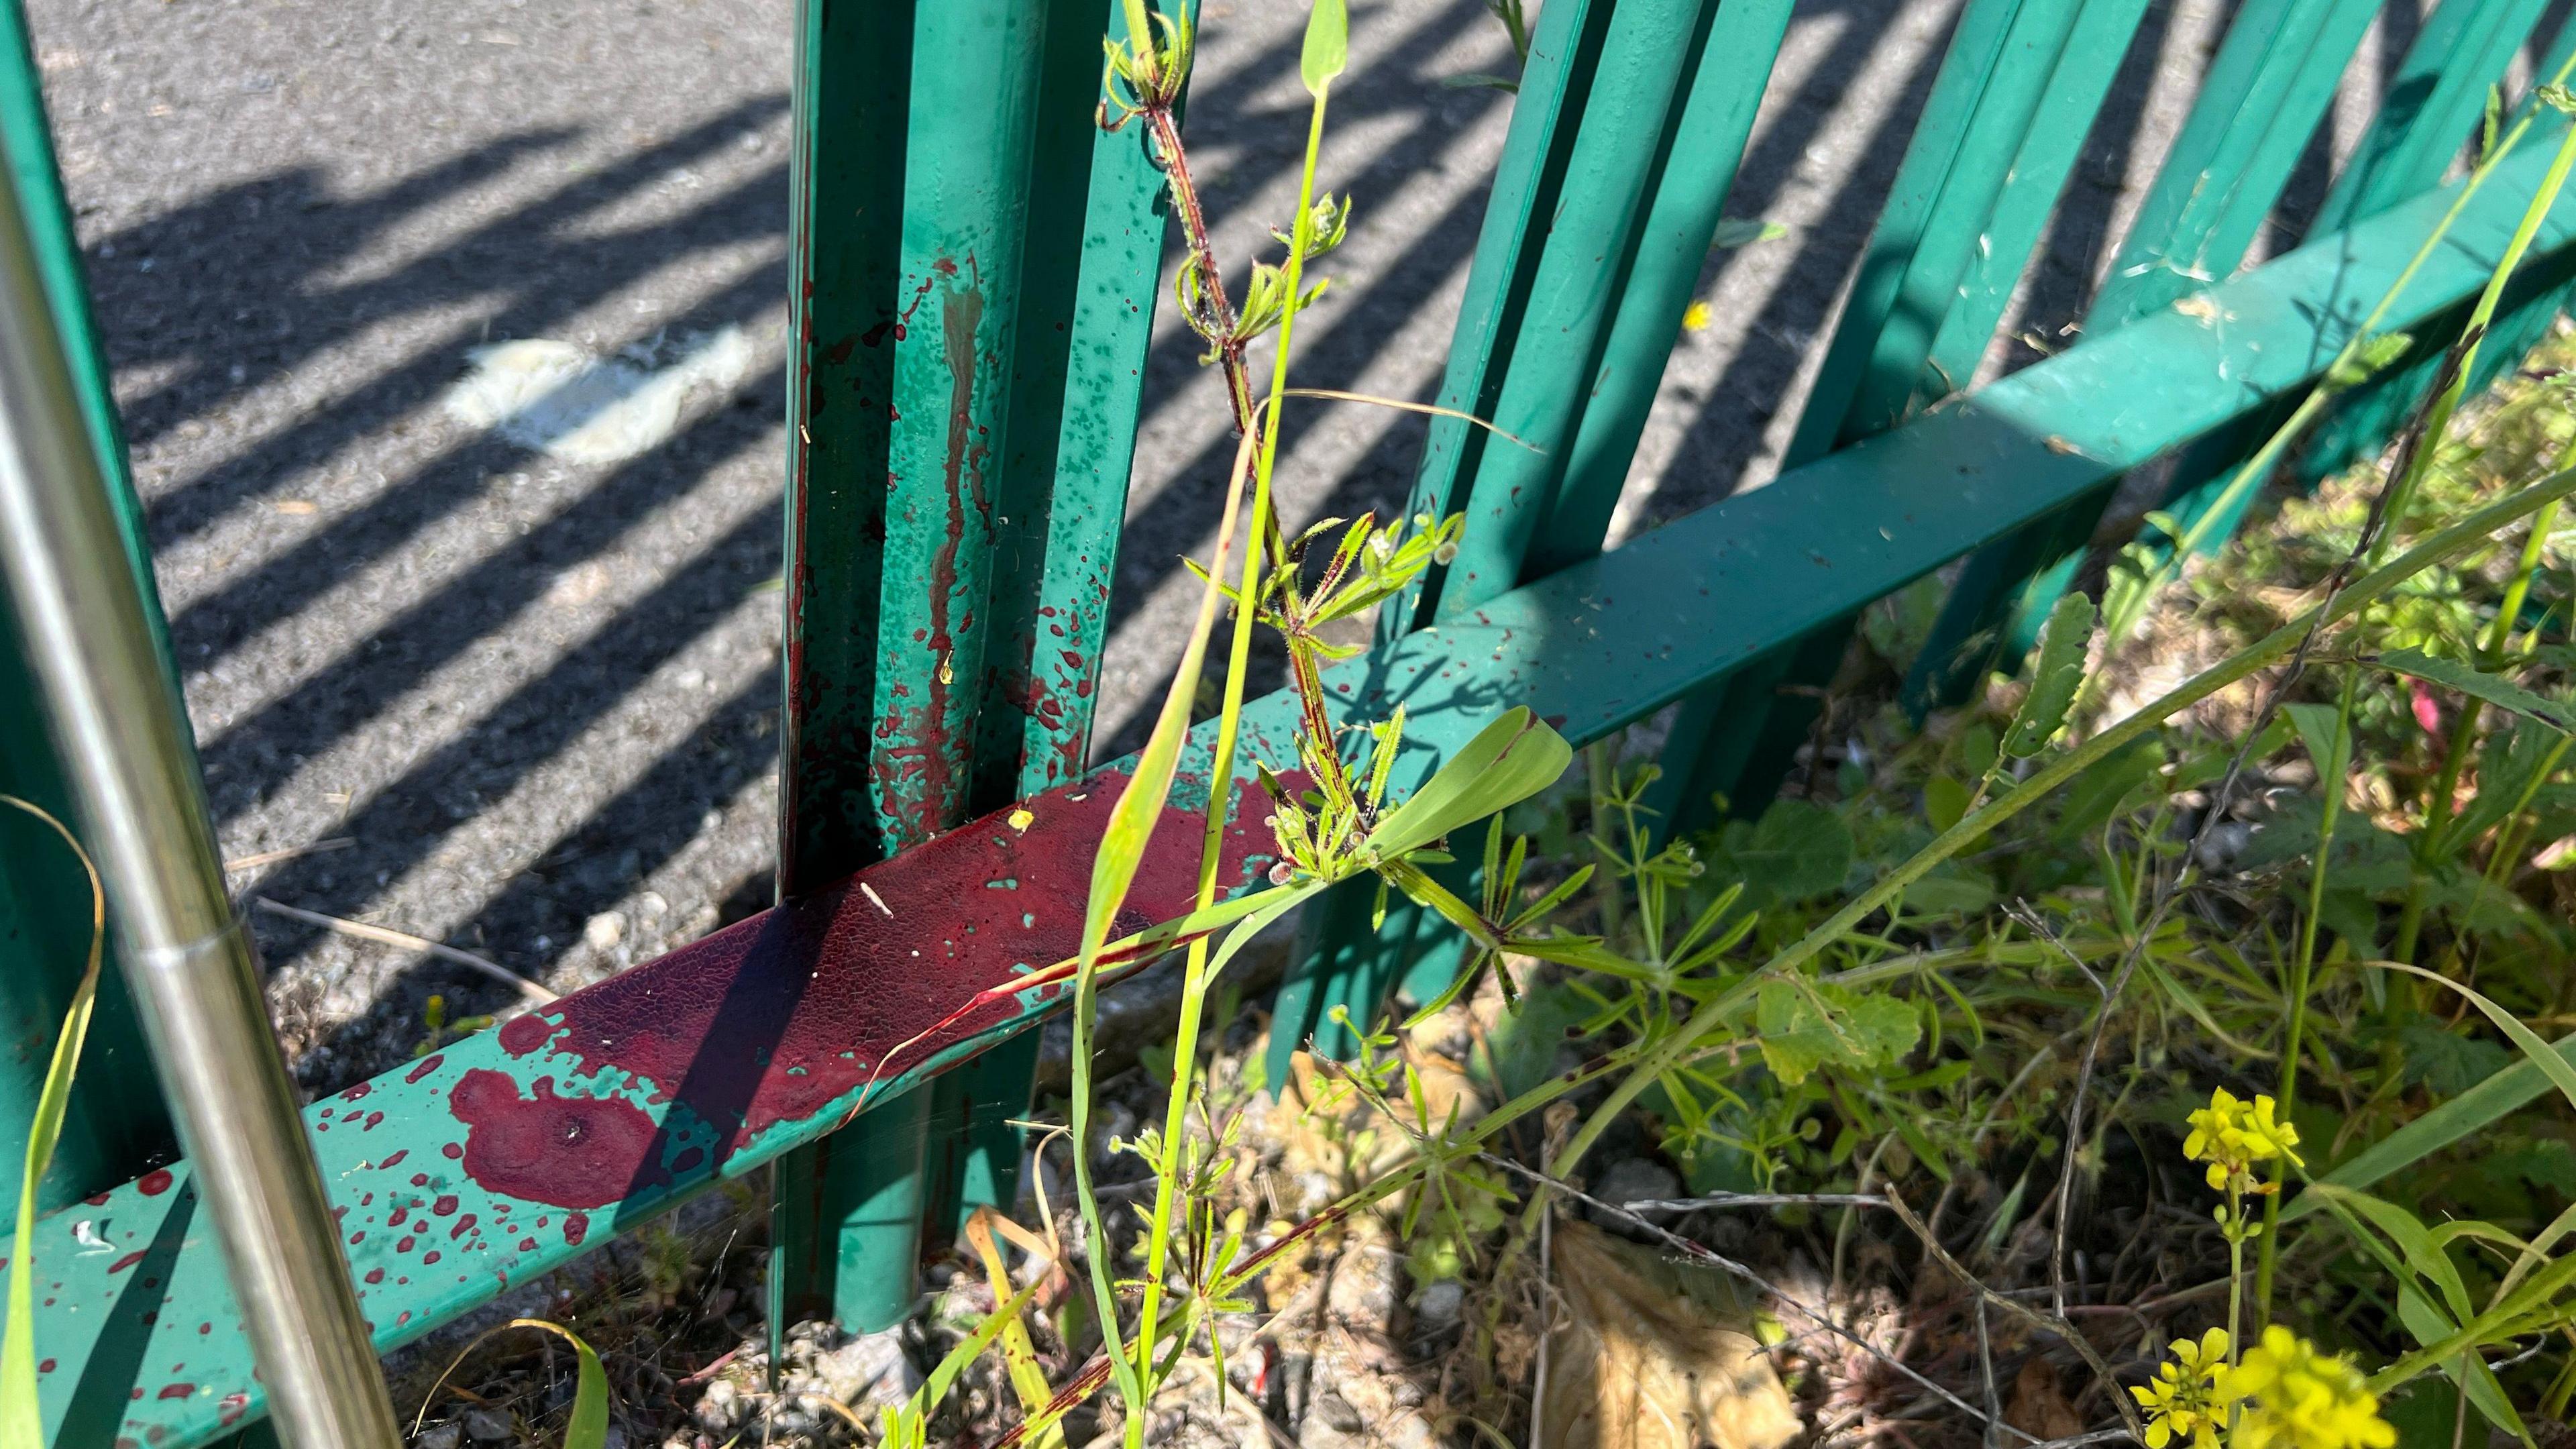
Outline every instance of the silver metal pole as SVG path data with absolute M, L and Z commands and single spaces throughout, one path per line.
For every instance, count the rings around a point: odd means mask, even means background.
M 289 1449 L 396 1449 L 396 1423 L 262 994 L 253 948 L 224 891 L 219 856 L 182 714 L 158 659 L 13 187 L 0 183 L 0 563 L 82 828 L 117 916 L 121 960 L 188 1156 L 192 1183 L 211 1212 L 280 1436 Z

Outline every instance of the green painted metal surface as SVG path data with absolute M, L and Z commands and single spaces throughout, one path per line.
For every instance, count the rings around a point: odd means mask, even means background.
M 1141 123 L 1110 133 L 1078 123 L 1101 99 L 1100 37 L 1126 38 L 1125 6 L 1116 0 L 1050 6 L 1032 164 L 1010 424 L 994 529 L 993 645 L 978 719 L 976 811 L 1083 777 L 1090 746 L 1097 678 L 1117 557 L 1170 201 Z M 1025 1134 L 1010 1123 L 1027 1117 L 1038 1042 L 1030 1036 L 1004 1043 L 948 1080 L 933 1107 L 929 1230 L 953 1234 L 978 1204 L 1013 1205 Z
M 2238 267 L 2330 104 L 2347 60 L 2377 7 L 2368 0 L 2250 0 L 2237 15 L 2083 325 L 2086 334 L 2106 331 L 2187 296 Z M 1905 697 L 1916 712 L 1960 699 L 1994 668 L 2023 658 L 2054 599 L 2071 584 L 2108 492 L 1990 545 L 1966 563 L 1906 684 Z M 2405 169 L 2421 162 L 2413 149 L 2453 120 L 2461 85 L 2482 100 L 2484 81 L 2469 82 L 2498 41 L 2491 32 L 2509 16 L 2498 0 L 2454 0 L 2438 9 L 2392 85 L 2389 103 L 2315 224 L 2315 235 L 2431 186 L 2450 152 L 2427 175 Z M 2237 462 L 2270 431 L 2267 422 L 2251 419 L 2232 432 L 2200 441 L 2177 463 L 2170 503 L 2187 512 L 2221 488 Z M 2410 88 L 2448 61 L 2459 77 L 2439 98 Z M 2536 12 L 2512 36 L 2517 43 Z
M 2437 194 L 2398 207 L 2331 245 L 2313 245 L 2215 290 L 2230 327 L 2167 310 L 2036 365 L 1968 398 L 1397 641 L 1326 676 L 1342 709 L 1371 718 L 1402 698 L 1413 713 L 1395 789 L 1406 792 L 1503 707 L 1526 703 L 1577 740 L 1600 738 L 2003 532 L 2085 496 L 2116 475 L 2306 382 L 2350 318 L 2381 292 L 2447 198 Z M 848 973 L 892 928 L 853 890 L 802 914 L 773 912 L 511 1024 L 314 1106 L 307 1117 L 379 1342 L 400 1344 L 704 1188 L 832 1131 L 858 1106 L 885 1102 L 1035 1020 L 1052 999 L 977 1018 L 918 1056 L 837 1065 L 853 1086 L 771 1121 L 749 1113 L 760 1092 L 793 1090 L 778 1074 L 748 1080 L 760 1047 L 968 981 Z M 212 1240 L 178 1166 L 47 1218 L 37 1244 L 44 1414 L 58 1444 L 199 1445 L 260 1411 L 256 1386 Z M 958 957 L 956 913 L 928 911 L 960 882 L 1007 875 L 1072 915 L 1094 809 L 1116 779 L 1114 772 L 1031 801 L 1040 825 L 1024 835 L 991 820 L 875 868 L 899 914 L 919 898 L 932 922 L 907 928 Z M 2546 157 L 2534 153 L 2509 165 L 2399 304 L 2406 320 L 2454 307 L 2481 285 Z M 732 979 L 703 969 L 727 954 L 775 948 L 789 979 L 831 968 L 808 1000 L 708 987 Z M 1294 701 L 1274 694 L 1250 708 L 1244 762 L 1290 757 Z M 2576 202 L 2544 228 L 2539 255 L 2557 259 L 2576 241 Z M 597 1034 L 605 1002 L 644 1012 L 612 1052 Z M 1185 897 L 1196 838 L 1174 830 L 1168 865 Z M 1183 767 L 1203 796 L 1210 734 L 1201 730 Z M 1009 966 L 987 959 L 978 969 L 1007 982 Z M 1259 874 L 1258 858 L 1242 858 L 1236 880 Z
M 1045 8 L 1038 0 L 963 0 L 904 9 L 811 0 L 804 25 L 795 243 L 813 267 L 845 246 L 844 225 L 867 248 L 840 289 L 807 296 L 792 323 L 807 380 L 791 399 L 789 736 L 784 835 L 781 893 L 809 891 L 859 863 L 921 843 L 972 812 L 1001 463 L 1005 457 Z M 782 1167 L 773 1259 L 775 1317 L 797 1317 L 828 1305 L 845 1326 L 869 1331 L 896 1322 L 911 1305 L 925 1180 L 919 1168 L 936 1095 L 918 1092 L 872 1116 L 846 1140 Z M 827 674 L 814 651 L 827 630 L 847 666 Z
M 1970 0 L 1960 20 L 1880 217 L 1860 258 L 1858 273 L 1783 463 L 1790 468 L 1898 423 L 1919 398 L 1941 396 L 1964 385 L 1965 378 L 1924 378 L 1935 338 L 1952 307 L 2052 79 L 2081 0 Z
M 65 1011 L 85 962 L 92 932 L 87 876 L 50 829 L 19 811 L 0 810 L 0 1022 L 0 1194 L 15 1202 L 23 1174 L 26 1134 Z M 84 291 L 78 245 L 52 153 L 41 91 L 21 8 L 14 0 L 0 0 L 0 164 L 29 228 L 57 328 L 70 350 L 73 376 L 125 537 L 129 565 L 152 621 L 164 667 L 176 678 L 103 355 Z M 103 977 L 81 1065 L 83 1080 L 127 1084 L 120 1090 L 75 1093 L 41 1198 L 56 1209 L 176 1155 L 176 1144 L 121 974 Z M 35 697 L 9 603 L 0 598 L 0 702 L 0 762 L 0 791 L 40 805 L 68 824 L 73 818 L 45 722 L 21 703 Z
M 2378 112 L 2311 225 L 2320 232 L 2338 229 L 2433 186 L 2476 129 L 2491 86 L 2503 80 L 2507 66 L 2546 8 L 2545 0 L 2446 0 L 2434 8 L 2388 83 Z

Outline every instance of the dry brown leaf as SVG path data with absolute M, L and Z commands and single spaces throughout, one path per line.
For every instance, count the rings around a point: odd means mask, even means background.
M 2062 1392 L 2056 1370 L 2041 1356 L 2034 1354 L 2016 1376 L 2004 1416 L 2009 1424 L 2044 1441 L 2077 1436 L 2085 1432 L 2088 1426 Z
M 1551 1281 L 1561 1314 L 1548 1341 L 1544 1442 L 1548 1449 L 1777 1449 L 1801 1433 L 1802 1423 L 1792 1401 L 1741 1318 L 1731 1324 L 1669 1282 L 1674 1271 L 1654 1256 L 1580 1222 L 1561 1220 L 1554 1226 Z

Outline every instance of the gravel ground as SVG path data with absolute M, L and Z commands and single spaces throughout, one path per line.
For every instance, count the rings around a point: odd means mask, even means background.
M 32 21 L 224 843 L 243 894 L 447 940 L 566 990 L 681 943 L 767 902 L 773 814 L 781 386 L 791 9 L 786 0 L 594 4 L 33 0 Z M 1770 477 L 1845 276 L 1883 199 L 1954 13 L 1954 0 L 1805 0 L 1772 83 L 1730 211 L 1788 224 L 1789 237 L 1714 257 L 1704 290 L 1714 321 L 1681 338 L 1615 526 L 1620 536 Z M 1359 218 L 1300 354 L 1303 383 L 1422 398 L 1435 393 L 1509 99 L 1442 79 L 1512 64 L 1479 0 L 1361 0 L 1322 172 Z M 1191 587 L 1174 559 L 1205 546 L 1227 442 L 1218 386 L 1166 309 L 1154 354 L 1100 715 L 1104 750 L 1132 742 Z M 654 364 L 732 327 L 751 342 L 740 384 L 693 389 L 668 442 L 622 462 L 568 462 L 452 418 L 441 405 L 478 343 L 546 338 Z M 1291 208 L 1305 106 L 1293 66 L 1302 6 L 1208 0 L 1190 132 L 1225 254 L 1242 259 Z M 433 991 L 455 1012 L 506 1007 L 512 995 L 454 967 L 257 913 L 281 1022 L 309 1086 L 335 1088 L 408 1054 Z M 2159 1 L 2120 86 L 2120 122 L 2098 128 L 2012 330 L 2046 334 L 2075 313 L 2205 61 L 2221 12 L 2208 0 Z M 1419 452 L 1419 421 L 1380 409 L 1310 412 L 1290 434 L 1283 504 L 1298 519 L 1396 504 Z M 2358 55 L 2333 144 L 2350 144 L 2367 94 L 2415 27 L 2402 4 Z M 2282 205 L 2287 236 L 2323 193 L 2324 137 Z M 2036 354 L 2002 343 L 1990 369 Z

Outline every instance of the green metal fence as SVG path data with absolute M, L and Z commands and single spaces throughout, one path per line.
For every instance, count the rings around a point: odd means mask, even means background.
M 1037 1022 L 1063 1003 L 1049 988 L 959 1015 L 978 992 L 1073 951 L 1093 844 L 1124 765 L 1087 769 L 1093 698 L 1166 230 L 1166 194 L 1141 128 L 1099 131 L 1100 36 L 1124 30 L 1116 0 L 805 0 L 797 46 L 779 906 L 305 1110 L 304 1123 L 375 1346 L 398 1346 L 720 1181 L 775 1166 L 774 1316 L 823 1312 L 871 1329 L 909 1309 L 919 1260 L 974 1202 L 1011 1200 Z M 1458 559 L 1383 613 L 1377 648 L 1327 676 L 1352 719 L 1408 710 L 1401 793 L 1504 707 L 1526 704 L 1580 743 L 1674 707 L 1665 806 L 1758 803 L 1790 759 L 1861 608 L 1962 559 L 1912 696 L 1929 706 L 2019 659 L 2034 620 L 2069 582 L 2123 476 L 2170 460 L 2173 508 L 2191 516 L 2327 362 L 2453 199 L 2442 180 L 2517 55 L 2555 71 L 2574 36 L 2534 35 L 2542 0 L 2441 0 L 2395 71 L 2384 105 L 2299 249 L 2241 271 L 2377 8 L 2363 0 L 2246 0 L 2071 349 L 1968 392 L 2146 13 L 2145 0 L 1967 0 L 1777 480 L 1602 552 L 1611 514 L 1721 216 L 1791 11 L 1788 0 L 1548 0 L 1520 83 L 1438 399 L 1537 445 L 1513 449 L 1454 419 L 1432 426 L 1409 507 L 1469 520 Z M 269 1409 L 242 1306 L 158 1104 L 123 1064 L 143 1050 L 115 1016 L 103 1017 L 36 1251 L 43 1414 L 57 1444 L 187 1446 L 221 1438 Z M 25 229 L 125 534 L 123 588 L 152 595 L 21 30 L 0 52 L 0 127 Z M 13 1047 L 0 1095 L 11 1163 L 87 922 L 60 869 L 12 835 L 0 881 L 0 972 Z M 1313 911 L 1275 1008 L 1273 1046 L 1339 1048 L 1331 1007 L 1366 1018 L 1395 991 L 1444 978 L 1455 943 L 1415 913 L 1370 932 L 1361 898 Z M 2391 323 L 2436 340 L 2485 280 L 2545 162 L 2536 145 L 2500 169 L 2400 297 Z M 2509 366 L 2556 316 L 2576 271 L 2576 208 L 2547 226 L 2486 356 Z M 2311 474 L 2370 448 L 2432 366 L 2433 344 L 2345 398 L 2301 458 Z M 0 788 L 66 804 L 60 752 L 20 674 L 0 673 Z M 1194 885 L 1196 831 L 1171 829 L 1138 882 L 1136 910 L 1176 915 Z M 1245 761 L 1293 758 L 1292 702 L 1274 695 L 1249 710 Z M 1175 810 L 1247 781 L 1210 781 L 1200 737 Z M 1268 844 L 1238 830 L 1227 885 L 1259 877 Z

